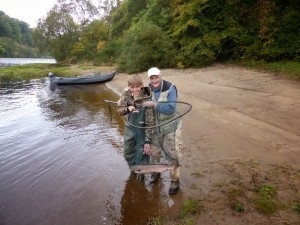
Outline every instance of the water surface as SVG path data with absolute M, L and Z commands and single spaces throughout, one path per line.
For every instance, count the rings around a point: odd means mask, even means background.
M 122 153 L 124 122 L 113 110 L 112 121 L 110 121 L 109 111 L 104 99 L 115 101 L 119 98 L 102 84 L 70 86 L 51 88 L 47 79 L 24 82 L 0 83 L 0 224 L 12 225 L 69 224 L 75 225 L 90 224 L 145 224 L 148 219 L 171 207 L 175 202 L 167 195 L 168 183 L 168 175 L 156 185 L 148 185 L 146 180 L 143 184 L 130 174 Z
M 17 65 L 27 64 L 38 63 L 43 63 L 52 64 L 56 63 L 56 61 L 55 59 L 37 58 L 0 58 L 0 67 L 6 66 Z

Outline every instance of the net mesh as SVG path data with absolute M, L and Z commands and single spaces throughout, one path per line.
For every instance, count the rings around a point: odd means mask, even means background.
M 152 129 L 168 125 L 172 122 L 182 117 L 188 113 L 192 108 L 192 105 L 188 103 L 180 101 L 167 101 L 165 102 L 159 102 L 159 104 L 163 104 L 176 103 L 177 113 L 172 117 L 168 119 L 163 121 L 162 123 L 156 124 L 152 126 L 138 126 L 130 123 L 130 118 L 132 115 L 132 113 L 129 113 L 127 120 L 127 123 L 136 128 L 143 129 Z
M 132 117 L 132 113 L 130 113 L 125 117 L 123 117 L 126 122 L 132 126 L 136 128 L 143 129 L 152 129 L 163 126 L 167 125 L 172 122 L 182 117 L 188 113 L 192 108 L 192 105 L 186 102 L 180 101 L 166 101 L 164 102 L 159 102 L 159 104 L 163 104 L 176 103 L 177 112 L 175 116 L 163 121 L 162 123 L 153 125 L 154 126 L 139 126 L 135 124 L 133 124 L 129 122 L 131 117 Z M 109 105 L 110 115 L 111 113 L 111 107 L 115 108 L 115 111 L 117 106 L 116 102 L 111 101 L 107 100 L 103 100 Z

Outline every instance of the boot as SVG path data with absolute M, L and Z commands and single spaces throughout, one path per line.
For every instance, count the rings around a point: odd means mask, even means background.
M 137 174 L 137 180 L 140 180 L 138 181 L 143 182 L 144 180 L 145 175 L 143 174 Z
M 180 182 L 179 180 L 173 181 L 172 179 L 171 184 L 169 190 L 169 194 L 172 195 L 176 194 L 178 191 L 180 186 Z
M 152 184 L 158 181 L 159 177 L 160 177 L 160 173 L 157 173 L 155 172 L 151 174 L 151 179 L 150 183 Z

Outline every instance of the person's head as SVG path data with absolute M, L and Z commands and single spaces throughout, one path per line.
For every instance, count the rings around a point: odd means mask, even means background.
M 141 92 L 141 90 L 143 86 L 142 78 L 138 75 L 134 74 L 135 75 L 130 75 L 130 77 L 128 79 L 128 86 L 133 96 L 139 96 Z
M 153 67 L 148 70 L 148 77 L 150 81 L 150 84 L 155 88 L 159 87 L 161 83 L 161 78 L 162 80 L 161 76 L 160 71 L 158 68 L 154 67 Z

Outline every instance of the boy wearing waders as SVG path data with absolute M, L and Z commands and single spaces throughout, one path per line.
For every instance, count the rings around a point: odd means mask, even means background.
M 149 155 L 144 153 L 144 143 L 146 138 L 147 140 L 145 129 L 137 128 L 139 127 L 152 126 L 154 123 L 154 114 L 153 109 L 147 108 L 143 106 L 145 102 L 151 100 L 152 96 L 151 91 L 149 87 L 144 87 L 141 77 L 137 75 L 131 75 L 128 79 L 128 87 L 125 88 L 120 98 L 117 102 L 117 111 L 119 115 L 123 116 L 128 114 L 128 120 L 125 124 L 124 133 L 124 155 L 125 159 L 130 167 L 136 165 L 145 164 L 149 163 Z M 141 174 L 138 178 L 142 180 L 145 176 Z M 147 131 L 147 136 L 149 133 Z

